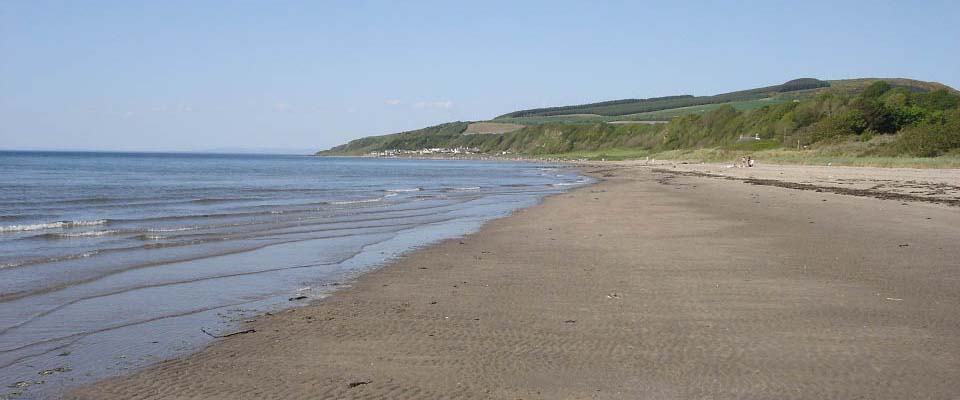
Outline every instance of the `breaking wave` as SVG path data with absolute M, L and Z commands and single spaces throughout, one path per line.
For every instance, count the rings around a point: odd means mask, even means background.
M 96 237 L 119 234 L 123 232 L 117 230 L 102 230 L 98 231 L 69 232 L 57 233 L 47 233 L 38 236 L 45 238 L 52 239 L 66 239 L 73 238 Z
M 330 202 L 327 204 L 334 205 L 345 205 L 356 204 L 371 203 L 383 201 L 387 197 L 385 196 L 383 197 L 372 198 L 364 199 L 352 200 L 336 201 Z
M 108 223 L 108 221 L 104 219 L 92 220 L 86 221 L 82 220 L 72 221 L 59 221 L 55 222 L 34 224 L 14 225 L 0 227 L 0 233 L 13 232 L 18 232 L 53 229 L 62 229 L 89 226 L 104 225 Z

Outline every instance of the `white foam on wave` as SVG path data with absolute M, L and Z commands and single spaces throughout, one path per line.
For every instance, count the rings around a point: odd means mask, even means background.
M 77 259 L 90 257 L 101 253 L 97 250 L 82 253 L 44 259 L 42 262 L 56 262 Z M 38 259 L 28 259 L 24 260 L 21 260 L 6 264 L 0 265 L 0 269 L 9 268 L 13 268 L 28 264 L 36 263 Z
M 146 232 L 176 232 L 189 231 L 194 230 L 203 229 L 203 227 L 175 227 L 173 228 L 154 228 L 146 229 Z
M 420 188 L 400 188 L 398 189 L 387 189 L 386 192 L 400 193 L 405 192 L 415 192 L 423 190 Z
M 0 233 L 9 232 L 21 232 L 38 230 L 71 228 L 85 226 L 105 225 L 108 221 L 100 219 L 102 220 L 92 220 L 86 221 L 82 220 L 70 221 L 60 221 L 48 223 L 17 225 L 6 226 L 0 227 Z
M 117 234 L 121 232 L 118 230 L 103 230 L 99 231 L 86 231 L 82 232 L 62 233 L 57 233 L 51 235 L 62 238 L 69 238 L 92 237 L 96 237 Z
M 476 187 L 464 187 L 454 188 L 451 190 L 458 191 L 472 191 L 479 190 L 482 188 L 478 186 L 474 186 Z
M 369 203 L 382 201 L 383 199 L 381 196 L 380 198 L 364 199 L 357 200 L 339 201 L 331 202 L 328 204 L 335 205 L 347 205 L 352 204 Z

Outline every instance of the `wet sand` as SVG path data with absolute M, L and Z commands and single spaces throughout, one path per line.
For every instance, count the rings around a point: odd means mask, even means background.
M 247 327 L 256 331 L 231 336 L 194 355 L 164 362 L 132 375 L 81 388 L 70 396 L 81 399 L 398 398 L 556 399 L 621 398 L 669 399 L 710 398 L 956 398 L 960 383 L 960 207 L 908 198 L 894 199 L 815 189 L 826 181 L 789 168 L 771 172 L 770 180 L 806 182 L 815 188 L 796 188 L 695 174 L 694 168 L 611 163 L 584 168 L 605 182 L 547 199 L 543 204 L 489 224 L 478 233 L 417 251 L 388 267 L 366 275 L 350 287 L 310 306 L 262 318 Z M 960 171 L 944 171 L 940 177 L 947 185 L 960 186 Z M 865 179 L 885 179 L 883 169 L 855 169 Z

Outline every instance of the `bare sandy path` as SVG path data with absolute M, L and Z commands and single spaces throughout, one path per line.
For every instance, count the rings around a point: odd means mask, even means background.
M 389 267 L 364 276 L 353 287 L 308 307 L 262 319 L 251 326 L 258 332 L 228 338 L 193 356 L 165 362 L 134 375 L 102 382 L 74 392 L 81 399 L 430 398 L 564 399 L 813 398 L 956 398 L 960 385 L 960 208 L 928 203 L 892 201 L 653 171 L 647 167 L 593 167 L 607 182 L 548 199 L 544 204 L 491 223 L 479 233 L 418 251 Z

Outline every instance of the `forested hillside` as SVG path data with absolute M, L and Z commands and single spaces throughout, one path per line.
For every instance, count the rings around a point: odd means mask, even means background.
M 828 82 L 810 78 L 803 78 L 794 80 L 778 85 L 733 92 L 711 96 L 694 96 L 688 95 L 663 97 L 644 99 L 628 99 L 578 105 L 524 110 L 509 113 L 496 118 L 512 118 L 536 116 L 549 116 L 573 114 L 592 114 L 604 116 L 616 116 L 700 105 L 753 100 L 770 97 L 776 94 L 831 86 Z
M 494 121 L 527 124 L 533 124 L 557 122 L 574 123 L 626 121 L 665 121 L 687 114 L 705 114 L 726 105 L 741 111 L 798 100 L 808 99 L 826 92 L 853 96 L 862 92 L 870 84 L 882 80 L 897 88 L 903 88 L 913 92 L 926 92 L 944 89 L 956 93 L 953 89 L 938 83 L 899 78 L 882 79 L 866 78 L 823 81 L 807 78 L 795 80 L 779 85 L 709 96 L 676 96 L 648 99 L 627 99 L 573 106 L 554 107 L 541 109 L 518 111 L 499 116 Z
M 361 155 L 373 151 L 380 151 L 394 149 L 407 149 L 411 150 L 436 147 L 445 147 L 449 143 L 456 141 L 468 127 L 469 122 L 452 122 L 416 130 L 381 136 L 372 136 L 354 140 L 342 145 L 323 151 L 317 154 L 335 154 L 340 153 L 350 155 Z
M 691 115 L 677 118 L 665 127 L 659 149 L 699 148 L 732 144 L 741 136 L 757 136 L 779 146 L 836 144 L 843 141 L 875 142 L 864 151 L 866 155 L 896 155 L 937 156 L 960 147 L 960 96 L 943 89 L 925 93 L 917 93 L 905 88 L 895 88 L 882 80 L 869 86 L 862 94 L 855 96 L 826 93 L 811 99 L 755 109 L 748 112 L 739 112 L 729 107 L 721 108 L 703 116 Z
M 684 114 L 662 124 L 624 123 L 544 123 L 531 125 L 509 133 L 481 135 L 463 134 L 469 123 L 455 122 L 403 133 L 359 139 L 317 154 L 324 155 L 359 155 L 392 149 L 411 150 L 438 147 L 471 147 L 486 153 L 510 152 L 515 154 L 540 155 L 611 149 L 639 149 L 655 152 L 682 149 L 717 148 L 752 150 L 775 148 L 835 148 L 853 155 L 897 156 L 904 155 L 927 157 L 960 153 L 960 97 L 954 90 L 940 85 L 936 90 L 920 87 L 895 86 L 885 81 L 873 81 L 867 86 L 850 84 L 842 91 L 824 91 L 812 97 L 741 110 L 724 104 L 704 114 Z M 761 140 L 741 140 L 756 136 Z

